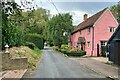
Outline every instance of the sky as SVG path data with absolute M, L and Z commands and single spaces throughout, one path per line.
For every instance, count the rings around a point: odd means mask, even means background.
M 102 10 L 107 7 L 109 7 L 113 5 L 117 4 L 117 0 L 116 2 L 84 2 L 78 1 L 80 2 L 72 2 L 74 1 L 69 2 L 71 1 L 67 2 L 68 1 L 64 2 L 56 1 L 54 3 L 60 14 L 61 13 L 70 13 L 72 16 L 73 21 L 73 25 L 77 25 L 83 21 L 83 16 L 84 14 L 88 14 L 88 18 L 89 17 Z M 55 15 L 59 13 L 57 11 L 51 2 L 50 0 L 43 0 L 45 1 L 41 0 L 34 0 L 34 3 L 31 5 L 33 6 L 37 5 L 38 8 L 41 7 L 45 9 L 49 10 L 51 15 Z M 19 4 L 20 4 L 20 0 L 14 0 Z

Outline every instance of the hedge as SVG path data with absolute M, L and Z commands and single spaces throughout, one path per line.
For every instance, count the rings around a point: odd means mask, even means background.
M 34 50 L 36 46 L 34 43 L 30 42 L 25 42 L 25 44 L 24 45 L 29 47 L 30 48 Z
M 39 49 L 43 49 L 44 48 L 44 44 L 43 37 L 40 35 L 36 33 L 28 33 L 30 34 L 26 34 L 26 40 L 27 42 L 31 42 L 35 44 Z
M 86 55 L 86 51 L 78 50 L 80 51 L 73 51 L 69 50 L 66 46 L 62 46 L 61 48 L 56 48 L 54 49 L 62 53 L 67 55 L 68 56 L 80 57 L 81 56 Z
M 86 55 L 86 52 L 84 51 L 72 51 L 71 52 L 67 52 L 63 53 L 68 55 L 66 56 L 73 56 L 77 57 L 81 56 Z

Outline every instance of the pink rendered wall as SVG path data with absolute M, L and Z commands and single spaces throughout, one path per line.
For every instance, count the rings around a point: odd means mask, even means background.
M 103 15 L 98 21 L 95 25 L 94 28 L 94 37 L 95 35 L 94 40 L 94 56 L 97 56 L 97 44 L 101 45 L 100 44 L 101 39 L 103 41 L 108 41 L 111 36 L 113 33 L 109 31 L 110 26 L 111 27 L 113 27 L 117 28 L 117 26 L 118 26 L 113 17 L 110 13 L 111 12 L 107 9 L 105 13 Z
M 90 34 L 88 34 L 88 28 L 81 31 L 81 34 L 84 38 L 85 36 L 86 41 L 85 47 L 86 55 L 90 55 L 89 56 L 91 55 L 92 45 L 92 26 L 90 29 Z M 87 42 L 90 42 L 90 47 L 88 47 L 88 43 Z
M 90 34 L 88 34 L 88 29 L 85 29 L 81 31 L 81 36 L 84 37 L 85 37 L 86 41 L 85 47 L 85 51 L 88 52 L 86 54 L 90 56 L 91 55 L 92 45 L 92 37 L 91 39 L 92 35 L 92 26 L 90 29 Z M 80 32 L 79 31 L 75 33 L 71 36 L 72 46 L 75 47 L 76 47 L 78 39 L 80 36 Z M 90 47 L 88 47 L 88 43 L 87 45 L 88 40 L 90 43 Z
M 74 47 L 78 46 L 77 45 L 77 43 L 79 36 L 79 32 L 74 33 L 71 37 L 72 45 Z

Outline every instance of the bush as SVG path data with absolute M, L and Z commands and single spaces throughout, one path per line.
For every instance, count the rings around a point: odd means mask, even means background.
M 34 43 L 30 42 L 26 42 L 25 45 L 26 46 L 27 46 L 32 49 L 35 49 L 36 45 Z
M 86 55 L 86 52 L 81 50 L 79 51 L 72 51 L 64 53 L 67 54 L 69 56 L 73 56 L 77 57 L 81 56 Z
M 81 56 L 86 55 L 86 51 L 78 50 L 80 51 L 71 51 L 68 47 L 67 45 L 62 45 L 61 48 L 59 48 L 55 47 L 55 51 L 56 50 L 67 55 L 68 56 L 80 57 Z
M 39 49 L 43 49 L 44 48 L 44 44 L 43 37 L 40 35 L 36 33 L 30 33 L 26 35 L 26 41 L 34 43 Z

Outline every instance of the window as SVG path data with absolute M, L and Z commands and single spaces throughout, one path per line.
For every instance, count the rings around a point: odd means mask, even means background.
M 90 42 L 87 42 L 88 48 L 90 48 Z
M 101 41 L 101 46 L 106 46 L 107 42 L 108 41 Z
M 88 28 L 87 33 L 90 34 L 90 28 Z
M 114 32 L 115 30 L 115 28 L 114 27 L 110 27 L 110 32 Z

